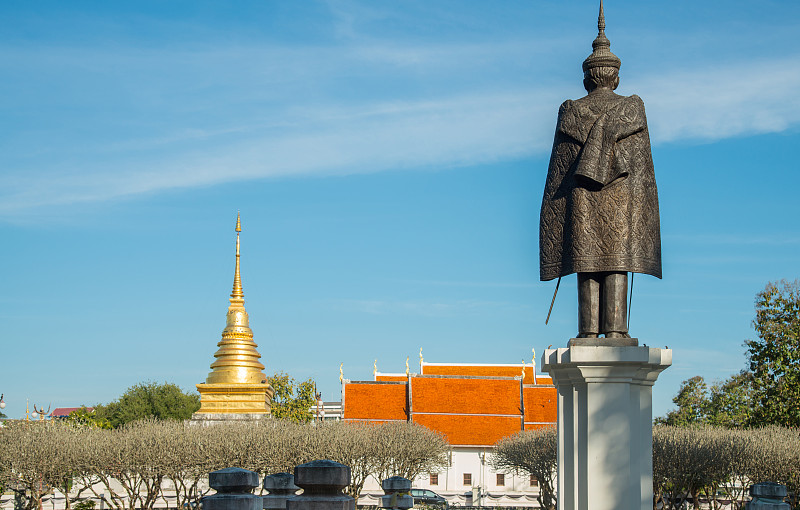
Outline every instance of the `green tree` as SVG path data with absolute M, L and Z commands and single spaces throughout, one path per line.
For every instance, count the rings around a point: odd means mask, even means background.
M 669 412 L 665 417 L 656 418 L 655 423 L 676 426 L 685 426 L 693 424 L 707 423 L 707 412 L 709 403 L 707 386 L 702 376 L 695 376 L 682 382 L 677 395 L 673 398 L 673 402 L 677 405 L 677 409 Z
M 287 419 L 299 423 L 310 422 L 313 416 L 310 410 L 316 404 L 315 391 L 315 382 L 311 379 L 299 383 L 284 372 L 278 372 L 268 379 L 274 391 L 271 406 L 272 417 Z
M 709 389 L 702 376 L 696 376 L 684 381 L 673 401 L 677 405 L 677 409 L 669 412 L 666 416 L 654 419 L 656 424 L 682 427 L 701 424 L 707 424 L 729 428 L 742 428 L 750 425 L 754 405 L 752 385 L 752 374 L 747 371 L 741 371 L 727 379 L 713 383 Z
M 169 419 L 180 420 L 188 419 L 200 408 L 200 399 L 197 393 L 184 393 L 177 385 L 170 383 L 141 382 L 127 389 L 125 393 L 116 400 L 106 405 L 98 405 L 95 409 L 96 419 L 107 419 L 114 428 L 137 420 L 151 417 L 161 420 Z
M 752 384 L 752 375 L 749 371 L 743 370 L 724 381 L 713 384 L 710 389 L 710 396 L 707 408 L 707 422 L 712 425 L 728 428 L 743 428 L 750 425 L 754 408 Z
M 66 419 L 69 422 L 81 426 L 93 427 L 97 428 L 108 429 L 112 428 L 111 423 L 108 419 L 97 416 L 96 410 L 89 411 L 85 406 L 81 406 L 80 408 L 70 412 Z
M 755 425 L 776 424 L 793 427 L 800 427 L 800 281 L 788 282 L 784 280 L 776 283 L 769 282 L 763 291 L 757 294 L 755 302 L 756 317 L 752 323 L 759 338 L 755 340 L 747 340 L 749 368 L 753 376 L 753 391 L 756 404 L 751 421 Z

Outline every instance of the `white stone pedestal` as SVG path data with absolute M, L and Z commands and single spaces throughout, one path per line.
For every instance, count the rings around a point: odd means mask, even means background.
M 638 346 L 636 339 L 571 339 L 567 348 L 549 349 L 543 353 L 541 369 L 550 374 L 558 392 L 558 510 L 652 510 L 652 387 L 660 372 L 672 364 L 672 350 Z

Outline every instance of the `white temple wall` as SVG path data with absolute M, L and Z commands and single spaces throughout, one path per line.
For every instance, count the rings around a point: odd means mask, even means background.
M 411 487 L 432 490 L 447 499 L 450 504 L 466 505 L 466 493 L 473 492 L 473 506 L 524 506 L 529 507 L 538 506 L 536 499 L 539 493 L 538 484 L 531 486 L 530 475 L 516 475 L 507 471 L 495 471 L 489 464 L 493 447 L 475 447 L 457 446 L 452 449 L 450 466 L 438 473 L 438 479 L 434 485 L 428 472 L 414 479 Z M 383 494 L 379 481 L 370 478 L 365 484 L 359 504 L 363 505 L 378 504 L 377 498 Z M 465 483 L 465 473 L 470 475 L 471 483 Z M 502 474 L 502 480 L 498 480 L 497 474 Z

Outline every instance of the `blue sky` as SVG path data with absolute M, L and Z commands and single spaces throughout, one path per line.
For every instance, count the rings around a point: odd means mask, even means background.
M 340 362 L 348 379 L 370 379 L 375 358 L 381 371 L 402 371 L 422 346 L 426 361 L 517 363 L 550 345 L 561 346 L 576 332 L 574 275 L 563 281 L 549 326 L 543 325 L 555 283 L 538 281 L 538 214 L 558 107 L 564 99 L 583 96 L 580 66 L 596 33 L 597 2 L 583 1 L 262 2 L 3 2 L 0 8 L 0 237 L 3 241 L 0 301 L 0 385 L 10 417 L 25 415 L 25 401 L 52 407 L 109 402 L 139 380 L 171 381 L 189 389 L 205 379 L 224 323 L 233 274 L 236 210 L 242 212 L 242 275 L 248 313 L 267 373 L 283 370 L 298 379 L 315 378 L 326 399 L 338 399 Z M 745 367 L 743 340 L 752 337 L 753 299 L 768 281 L 798 278 L 800 169 L 793 149 L 800 144 L 800 2 L 688 1 L 667 2 L 608 1 L 605 7 L 611 48 L 622 60 L 620 94 L 640 94 L 647 107 L 661 208 L 664 278 L 636 277 L 630 330 L 645 344 L 673 348 L 674 362 L 654 387 L 654 414 L 665 414 L 681 381 L 696 374 L 719 380 Z

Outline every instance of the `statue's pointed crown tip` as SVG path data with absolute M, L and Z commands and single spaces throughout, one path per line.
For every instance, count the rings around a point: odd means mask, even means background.
M 610 42 L 604 32 L 606 27 L 604 13 L 603 2 L 601 0 L 600 3 L 598 18 L 598 34 L 592 44 L 593 51 L 591 55 L 584 60 L 582 68 L 585 72 L 594 67 L 614 67 L 619 69 L 621 65 L 620 59 L 610 51 Z
M 599 33 L 603 33 L 605 29 L 605 21 L 603 7 L 603 2 L 604 1 L 600 0 L 600 3 L 598 19 L 598 31 Z

